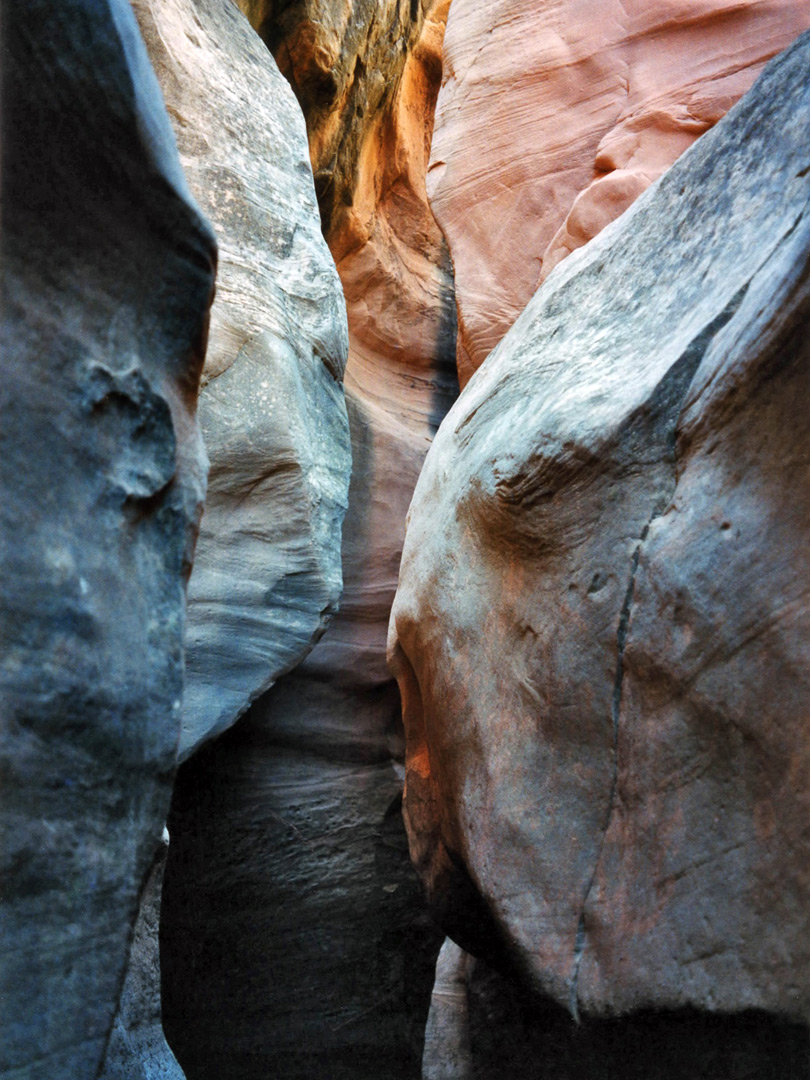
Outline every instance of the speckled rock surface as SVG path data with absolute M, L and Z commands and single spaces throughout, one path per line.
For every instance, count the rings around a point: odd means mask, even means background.
M 808 36 L 769 67 L 751 92 L 618 221 L 556 269 L 463 393 L 433 443 L 413 501 L 391 631 L 391 655 L 403 694 L 407 746 L 406 815 L 413 857 L 452 935 L 469 949 L 514 964 L 526 982 L 576 1015 L 688 1006 L 724 1012 L 758 1008 L 805 1020 L 810 1012 L 810 888 L 807 813 L 810 779 L 807 559 L 807 441 L 810 190 Z
M 168 808 L 179 731 L 185 589 L 203 497 L 206 465 L 195 412 L 216 254 L 214 238 L 188 193 L 158 87 L 127 3 L 68 0 L 56 7 L 35 1 L 3 7 L 2 314 L 2 419 L 0 529 L 4 578 L 0 609 L 2 621 L 2 920 L 0 1075 L 18 1080 L 93 1080 L 98 1075 L 116 1008 L 141 887 L 159 841 Z
M 217 0 L 136 0 L 134 6 L 173 121 L 182 161 L 192 189 L 218 232 L 220 264 L 199 413 L 211 464 L 208 496 L 189 593 L 186 682 L 181 759 L 203 740 L 223 731 L 284 671 L 296 665 L 322 631 L 341 593 L 340 541 L 350 473 L 349 437 L 342 383 L 348 343 L 343 298 L 334 263 L 321 235 L 303 119 L 292 92 L 263 44 L 235 5 Z
M 474 0 L 453 0 L 445 42 L 445 67 L 437 111 L 428 184 L 431 205 L 449 243 L 455 269 L 459 321 L 458 358 L 462 385 L 501 339 L 553 266 L 615 218 L 701 134 L 713 125 L 752 84 L 763 63 L 810 26 L 810 4 L 805 0 L 672 0 L 651 4 L 638 0 L 498 0 L 484 5 Z

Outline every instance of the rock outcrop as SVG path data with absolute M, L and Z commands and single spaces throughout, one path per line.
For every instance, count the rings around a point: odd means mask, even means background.
M 97 1080 L 184 1080 L 184 1073 L 167 1044 L 163 1029 L 159 943 L 159 927 L 163 879 L 169 843 L 168 831 L 164 830 L 163 838 L 141 894 L 138 915 L 135 923 L 128 963 L 113 1027 L 106 1049 L 104 1065 Z
M 445 939 L 437 959 L 430 1009 L 426 1026 L 422 1065 L 422 1080 L 469 1080 L 474 1077 L 470 1029 L 468 984 L 475 960 L 451 940 Z
M 161 96 L 127 2 L 48 4 L 32 1 L 3 6 L 2 122 L 2 502 L 0 506 L 4 576 L 2 596 L 2 898 L 3 941 L 0 1076 L 92 1080 L 99 1072 L 115 1015 L 140 891 L 165 825 L 179 735 L 185 590 L 204 492 L 206 463 L 195 413 L 216 255 L 215 241 L 186 188 Z
M 345 6 L 347 22 L 334 22 L 335 5 L 291 4 L 254 20 L 286 72 L 291 50 L 300 71 L 319 64 L 319 54 L 306 61 L 301 42 L 324 40 L 340 90 L 327 99 L 329 118 L 296 83 L 305 110 L 325 229 L 346 292 L 350 347 L 345 383 L 352 443 L 353 471 L 343 535 L 344 590 L 339 611 L 311 655 L 260 699 L 234 729 L 185 765 L 179 774 L 164 902 L 164 970 L 176 972 L 173 988 L 164 986 L 167 1027 L 189 1076 L 280 1077 L 411 1077 L 418 1066 L 435 954 L 442 938 L 430 926 L 409 861 L 399 811 L 403 744 L 398 693 L 385 661 L 386 633 L 404 535 L 405 515 L 431 436 L 455 395 L 455 323 L 449 258 L 427 204 L 424 182 L 446 4 L 400 5 L 400 23 L 390 23 L 397 4 L 357 3 Z M 337 142 L 355 148 L 347 159 L 328 150 L 330 124 L 348 133 Z M 336 204 L 323 200 L 332 189 L 344 192 Z M 344 72 L 353 71 L 351 89 L 345 92 Z
M 461 396 L 436 436 L 414 497 L 391 627 L 391 655 L 403 694 L 407 744 L 406 817 L 413 858 L 452 935 L 465 947 L 519 973 L 526 984 L 578 1015 L 692 1007 L 717 1013 L 757 1009 L 806 1021 L 810 1014 L 810 842 L 806 810 L 810 799 L 808 535 L 808 316 L 810 312 L 810 153 L 808 149 L 810 36 L 806 35 L 768 67 L 749 94 L 619 219 L 555 270 Z
M 321 235 L 303 120 L 293 95 L 268 52 L 235 5 L 214 0 L 135 0 L 134 6 L 171 115 L 189 185 L 218 232 L 220 263 L 200 405 L 200 418 L 210 462 L 209 488 L 189 595 L 185 697 L 180 755 L 185 759 L 199 743 L 226 729 L 281 673 L 296 665 L 323 631 L 341 593 L 341 526 L 346 507 L 350 467 L 349 437 L 342 383 L 348 345 L 344 303 L 333 261 Z
M 494 5 L 470 0 L 453 0 L 445 42 L 445 67 L 437 111 L 428 184 L 431 205 L 449 243 L 454 265 L 459 319 L 458 361 L 463 384 L 502 338 L 552 267 L 614 219 L 700 135 L 712 126 L 753 83 L 763 64 L 810 25 L 810 7 L 805 0 L 670 0 L 666 3 L 578 0 L 574 3 L 503 0 Z

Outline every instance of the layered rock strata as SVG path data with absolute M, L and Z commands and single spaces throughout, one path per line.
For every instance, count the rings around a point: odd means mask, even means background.
M 579 1015 L 689 1006 L 719 1012 L 759 1009 L 806 1020 L 810 1011 L 810 888 L 807 819 L 810 779 L 807 559 L 807 437 L 810 187 L 807 34 L 768 67 L 749 94 L 618 221 L 556 269 L 450 411 L 433 444 L 414 497 L 391 627 L 391 656 L 403 694 L 407 744 L 406 817 L 413 857 L 453 936 L 472 951 L 511 963 L 525 983 Z
M 458 361 L 463 384 L 508 330 L 537 287 L 559 261 L 620 215 L 697 137 L 710 128 L 753 83 L 763 64 L 810 25 L 810 5 L 804 0 L 699 0 L 670 0 L 666 3 L 535 0 L 506 0 L 484 5 L 472 0 L 453 0 L 445 43 L 445 70 L 437 110 L 428 185 L 432 208 L 448 240 L 455 270 L 459 322 Z
M 161 95 L 128 4 L 120 0 L 92 4 L 71 0 L 56 7 L 35 1 L 3 7 L 2 304 L 2 498 L 0 521 L 5 578 L 2 596 L 2 824 L 3 935 L 0 1076 L 18 1078 L 97 1077 L 116 1010 L 141 887 L 159 842 L 168 808 L 180 724 L 185 592 L 205 485 L 206 462 L 195 412 L 216 256 L 215 241 L 186 187 Z
M 164 969 L 177 971 L 175 990 L 165 989 L 173 1041 L 184 1039 L 189 1076 L 252 1076 L 412 1076 L 418 1069 L 433 963 L 441 939 L 429 924 L 407 856 L 400 816 L 402 737 L 398 692 L 385 663 L 385 640 L 404 534 L 404 518 L 430 438 L 454 395 L 455 322 L 449 259 L 426 202 L 424 182 L 446 4 L 400 5 L 400 23 L 385 23 L 397 5 L 354 4 L 345 25 L 324 6 L 293 5 L 255 20 L 285 71 L 293 23 L 297 42 L 328 37 L 336 79 L 352 69 L 352 90 L 328 99 L 331 119 L 312 111 L 302 92 L 316 174 L 331 170 L 341 213 L 325 211 L 324 225 L 346 293 L 350 347 L 345 381 L 352 443 L 353 471 L 343 535 L 344 591 L 339 612 L 307 660 L 263 696 L 228 736 L 185 765 L 178 780 L 164 908 Z M 350 132 L 340 144 L 353 146 L 351 161 L 319 155 L 320 135 L 331 124 Z M 189 957 L 203 976 L 191 1005 L 183 998 L 190 981 Z
M 180 755 L 184 759 L 200 742 L 224 730 L 283 672 L 296 665 L 323 630 L 341 595 L 341 526 L 346 507 L 350 467 L 349 437 L 342 381 L 348 346 L 344 304 L 334 264 L 321 235 L 303 120 L 294 97 L 263 44 L 234 5 L 213 0 L 136 0 L 134 7 L 167 102 L 189 184 L 218 232 L 220 265 L 199 413 L 210 460 L 209 488 L 189 595 L 186 687 Z

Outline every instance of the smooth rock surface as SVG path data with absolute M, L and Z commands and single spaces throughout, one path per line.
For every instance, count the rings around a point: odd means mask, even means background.
M 350 467 L 349 433 L 342 384 L 348 346 L 344 300 L 332 258 L 322 238 L 303 120 L 293 94 L 266 48 L 234 4 L 217 0 L 135 0 L 134 6 L 175 127 L 181 157 L 191 188 L 218 232 L 220 264 L 199 413 L 210 461 L 209 488 L 189 595 L 186 683 L 180 758 L 234 722 L 281 673 L 295 666 L 323 631 L 341 593 L 341 526 L 346 507 Z
M 455 270 L 459 317 L 458 364 L 462 386 L 500 340 L 554 265 L 620 215 L 697 137 L 710 128 L 753 83 L 763 64 L 810 25 L 808 0 L 672 0 L 650 4 L 640 0 L 500 0 L 482 5 L 478 0 L 453 0 L 444 47 L 445 64 L 427 181 L 432 208 L 449 244 Z
M 0 534 L 2 538 L 2 842 L 0 846 L 3 944 L 0 1025 L 0 1075 L 18 1080 L 93 1080 L 99 1072 L 115 1014 L 141 888 L 160 838 L 169 802 L 180 724 L 185 589 L 204 492 L 206 463 L 195 412 L 216 256 L 214 238 L 187 190 L 163 102 L 129 6 L 121 0 L 93 3 L 71 0 L 56 6 L 32 0 L 3 7 L 2 306 L 2 398 Z
M 415 493 L 391 627 L 391 655 L 403 695 L 407 746 L 405 810 L 412 855 L 451 933 L 467 949 L 513 965 L 523 981 L 577 1015 L 687 1006 L 724 1013 L 757 1008 L 806 1021 L 810 1010 L 810 751 L 805 714 L 810 690 L 808 576 L 808 319 L 810 308 L 809 36 L 769 66 L 752 91 L 621 218 L 554 272 L 451 410 L 433 444 Z
M 475 960 L 449 938 L 444 941 L 437 960 L 429 1014 L 426 1026 L 422 1063 L 422 1080 L 470 1080 L 474 1076 L 470 1031 L 468 984 Z
M 465 1052 L 461 1066 L 448 1055 L 448 1041 L 431 1046 L 426 1038 L 422 1080 L 432 1080 L 437 1074 L 444 1080 L 535 1080 L 539 1076 L 553 1080 L 689 1080 L 719 1078 L 730 1080 L 804 1080 L 810 1067 L 810 1043 L 806 1026 L 752 1010 L 733 1015 L 711 1014 L 692 1009 L 672 1011 L 647 1010 L 627 1016 L 573 1021 L 569 1013 L 547 999 L 532 996 L 518 980 L 509 979 L 478 958 L 464 979 L 463 1008 L 455 1011 L 451 1022 L 463 1025 L 445 1030 L 449 1041 L 464 1040 Z M 437 970 L 437 987 L 444 985 L 444 975 Z M 436 1013 L 432 1004 L 427 1032 Z

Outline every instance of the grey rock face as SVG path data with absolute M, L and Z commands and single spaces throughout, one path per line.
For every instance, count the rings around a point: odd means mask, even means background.
M 181 158 L 192 190 L 218 231 L 220 264 L 200 405 L 200 419 L 211 464 L 207 500 L 189 593 L 186 688 L 180 754 L 183 759 L 202 741 L 224 730 L 284 671 L 295 666 L 323 630 L 341 592 L 340 528 L 346 507 L 350 465 L 348 425 L 341 381 L 348 348 L 345 307 L 334 263 L 321 235 L 304 123 L 297 102 L 269 52 L 235 5 L 217 0 L 136 0 L 134 6 L 175 127 Z
M 127 3 L 68 1 L 55 7 L 33 0 L 3 8 L 2 303 L 2 418 L 0 530 L 2 537 L 2 828 L 3 934 L 0 1075 L 18 1078 L 94 1078 L 99 1070 L 114 1016 L 139 895 L 166 817 L 179 733 L 185 588 L 204 491 L 205 462 L 195 410 L 216 257 L 214 239 L 187 191 L 159 90 Z
M 164 888 L 161 953 L 164 976 L 164 1020 L 167 1036 L 188 1077 L 194 1080 L 332 1077 L 347 1080 L 381 1076 L 402 1080 L 416 1077 L 438 936 L 422 901 L 418 879 L 409 863 L 401 813 L 401 781 L 391 764 L 391 748 L 383 733 L 396 725 L 396 698 L 381 692 L 373 710 L 367 700 L 292 672 L 263 697 L 234 728 L 186 762 L 179 771 L 171 818 L 172 850 Z
M 426 1029 L 422 1063 L 422 1080 L 469 1080 L 473 1075 L 473 1066 L 470 1035 L 468 991 L 469 977 L 475 960 L 449 939 L 445 939 L 437 959 L 435 977 Z
M 808 464 L 810 188 L 808 39 L 807 35 L 769 66 L 751 92 L 618 221 L 554 272 L 466 389 L 438 432 L 415 494 L 391 626 L 391 653 L 403 693 L 407 746 L 406 814 L 413 858 L 454 936 L 475 953 L 491 951 L 514 962 L 526 982 L 577 1014 L 688 1006 L 725 1012 L 756 1008 L 805 1019 L 810 1015 L 810 746 L 805 715 L 810 697 L 808 573 Z M 476 902 L 489 920 L 473 925 Z
M 184 1074 L 167 1044 L 162 1025 L 160 961 L 158 933 L 163 879 L 169 842 L 168 832 L 165 833 L 141 895 L 140 907 L 135 925 L 129 959 L 118 1008 L 99 1080 L 184 1080 Z

